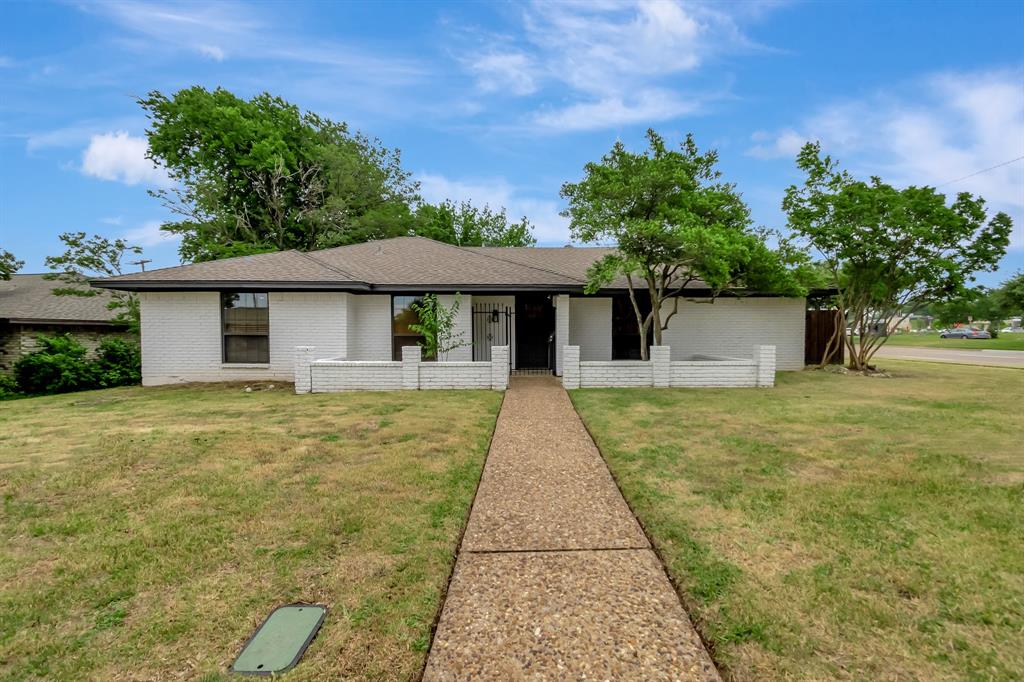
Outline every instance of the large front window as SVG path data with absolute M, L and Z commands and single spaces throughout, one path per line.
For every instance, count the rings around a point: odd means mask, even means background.
M 227 363 L 269 363 L 269 320 L 268 293 L 222 293 L 223 361 Z
M 419 346 L 425 341 L 425 337 L 410 329 L 410 325 L 419 324 L 419 317 L 412 307 L 413 302 L 422 302 L 422 296 L 404 295 L 400 296 L 396 295 L 393 299 L 393 319 L 392 324 L 393 360 L 400 361 L 402 357 L 402 346 Z

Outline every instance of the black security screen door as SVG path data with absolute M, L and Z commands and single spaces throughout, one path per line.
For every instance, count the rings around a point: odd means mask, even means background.
M 551 369 L 552 336 L 555 330 L 555 313 L 550 295 L 516 295 L 515 327 L 516 331 L 516 366 L 520 369 Z

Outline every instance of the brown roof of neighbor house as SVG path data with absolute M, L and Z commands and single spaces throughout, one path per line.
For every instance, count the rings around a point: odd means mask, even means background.
M 114 313 L 106 307 L 111 298 L 110 292 L 97 291 L 95 296 L 56 295 L 52 293 L 54 288 L 68 285 L 59 281 L 45 279 L 43 274 L 15 274 L 9 281 L 0 280 L 0 320 L 52 324 L 110 324 Z
M 498 291 L 502 290 L 575 292 L 582 291 L 587 279 L 587 268 L 615 249 L 608 247 L 462 247 L 419 237 L 399 237 L 303 253 L 293 250 L 171 267 L 92 281 L 93 286 L 113 289 L 142 290 L 224 289 L 229 288 L 280 290 L 414 291 Z M 626 289 L 626 278 L 620 278 L 605 288 L 611 290 Z M 694 282 L 687 289 L 697 291 L 707 289 L 701 282 Z

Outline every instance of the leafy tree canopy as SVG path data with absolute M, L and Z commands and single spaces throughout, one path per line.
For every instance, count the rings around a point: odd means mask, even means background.
M 180 219 L 164 224 L 162 229 L 182 236 L 180 254 L 185 261 L 200 261 L 286 249 L 312 250 L 416 233 L 457 244 L 532 244 L 529 223 L 509 223 L 504 212 L 445 202 L 437 206 L 421 203 L 417 184 L 401 165 L 400 153 L 340 124 L 265 93 L 246 101 L 223 89 L 192 87 L 168 97 L 156 91 L 139 101 L 151 120 L 148 157 L 166 168 L 176 187 L 152 192 Z
M 951 203 L 932 187 L 895 188 L 874 176 L 867 182 L 854 179 L 829 156 L 823 156 L 818 143 L 807 143 L 798 155 L 797 165 L 807 176 L 803 186 L 789 186 L 783 202 L 790 229 L 818 252 L 839 286 L 839 303 L 858 336 L 846 339 L 852 369 L 867 369 L 872 356 L 888 337 L 872 333 L 908 316 L 928 302 L 942 302 L 964 296 L 976 272 L 993 271 L 1008 246 L 1012 220 L 1002 212 L 989 218 L 983 199 L 961 192 Z
M 112 240 L 96 235 L 87 237 L 85 232 L 61 233 L 60 238 L 66 248 L 62 255 L 46 257 L 45 263 L 53 272 L 45 277 L 61 281 L 65 285 L 53 289 L 54 295 L 88 297 L 101 295 L 101 290 L 91 287 L 88 282 L 93 279 L 124 274 L 124 260 L 126 255 L 142 255 L 142 249 L 121 239 Z M 107 308 L 112 311 L 112 320 L 127 325 L 131 331 L 139 332 L 139 304 L 137 295 L 132 292 L 110 290 L 111 299 L 107 304 Z
M 12 275 L 16 273 L 24 264 L 24 262 L 16 259 L 13 254 L 0 248 L 0 280 L 10 280 Z
M 640 333 L 641 357 L 647 358 L 647 330 L 653 330 L 654 344 L 662 344 L 662 333 L 678 310 L 678 298 L 689 283 L 700 280 L 716 295 L 726 290 L 775 292 L 781 295 L 803 295 L 807 291 L 790 266 L 812 275 L 809 258 L 784 240 L 778 252 L 767 247 L 765 232 L 753 229 L 749 210 L 734 185 L 721 181 L 717 151 L 701 152 L 690 134 L 677 151 L 668 148 L 661 136 L 652 130 L 647 131 L 648 149 L 643 153 L 630 152 L 619 142 L 598 162 L 587 163 L 583 181 L 563 184 L 561 194 L 570 204 L 564 214 L 571 219 L 570 228 L 574 239 L 590 243 L 617 244 L 617 251 L 596 263 L 590 270 L 586 291 L 593 292 L 623 276 L 627 281 Z M 646 291 L 651 303 L 649 312 L 637 301 L 636 291 Z M 672 299 L 672 308 L 663 310 L 663 303 Z
M 164 225 L 163 230 L 182 235 L 182 259 L 200 261 L 250 253 L 287 249 L 309 250 L 403 234 L 411 228 L 418 187 L 401 167 L 399 154 L 358 133 L 350 133 L 345 123 L 336 123 L 265 93 L 246 101 L 221 88 L 211 91 L 195 86 L 168 97 L 156 91 L 139 101 L 153 123 L 148 131 L 150 158 L 166 167 L 177 188 L 155 192 L 181 219 Z
M 415 231 L 417 235 L 461 246 L 532 246 L 536 243 L 529 221 L 524 217 L 518 222 L 510 222 L 505 209 L 493 210 L 488 206 L 477 208 L 467 202 L 456 203 L 447 200 L 437 205 L 423 204 L 417 208 Z

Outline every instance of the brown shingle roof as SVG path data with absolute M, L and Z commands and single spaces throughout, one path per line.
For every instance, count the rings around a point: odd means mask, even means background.
M 85 297 L 70 295 L 58 296 L 52 293 L 53 288 L 68 286 L 60 281 L 45 279 L 43 274 L 22 274 L 12 276 L 11 280 L 7 281 L 0 280 L 0 320 L 29 320 L 37 322 L 60 323 L 109 323 L 114 313 L 106 307 L 112 296 L 106 291 L 99 291 L 96 296 Z
M 400 237 L 304 253 L 286 251 L 172 267 L 94 281 L 95 286 L 115 289 L 162 290 L 241 287 L 279 289 L 328 289 L 361 291 L 436 290 L 537 290 L 575 292 L 582 290 L 587 278 L 587 269 L 596 261 L 615 250 L 609 247 L 460 247 L 420 237 Z M 607 289 L 626 289 L 625 277 L 610 283 Z M 695 284 L 689 288 L 700 289 L 703 285 Z

